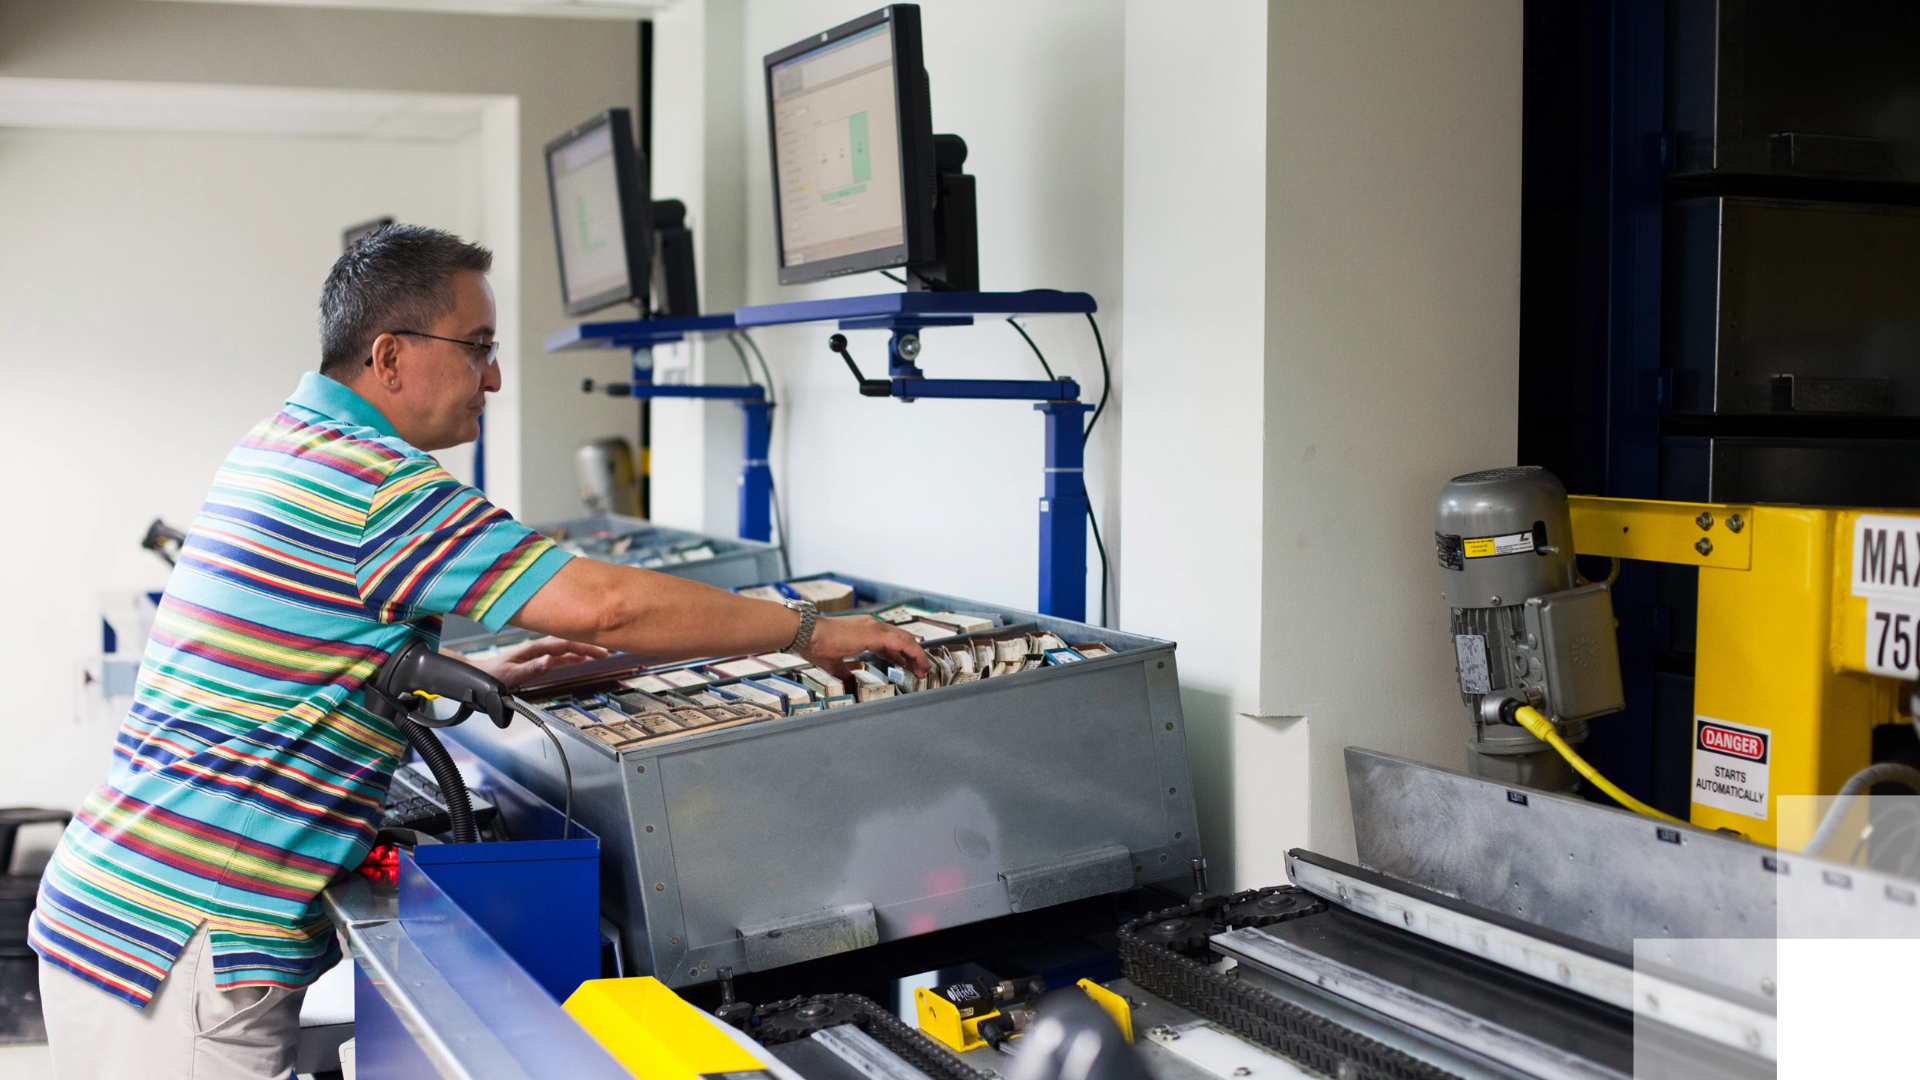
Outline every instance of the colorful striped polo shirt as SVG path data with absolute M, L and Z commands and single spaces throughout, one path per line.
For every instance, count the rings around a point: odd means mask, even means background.
M 368 712 L 361 691 L 391 653 L 418 634 L 437 642 L 442 614 L 457 613 L 498 630 L 570 557 L 448 474 L 433 458 L 403 441 L 377 409 L 337 381 L 309 372 L 281 412 L 256 426 L 226 459 L 184 544 L 157 613 L 130 710 L 116 738 L 108 781 L 87 797 L 46 869 L 29 934 L 39 957 L 143 1008 L 195 930 L 206 922 L 218 986 L 305 986 L 337 959 L 337 944 L 317 896 L 335 874 L 360 862 L 377 832 L 382 799 L 405 743 L 395 725 Z

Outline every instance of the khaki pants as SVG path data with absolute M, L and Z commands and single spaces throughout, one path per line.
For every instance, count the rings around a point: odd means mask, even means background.
M 41 998 L 56 1080 L 285 1080 L 292 1073 L 299 1031 L 299 1013 L 305 990 L 247 987 L 225 992 L 216 990 L 211 952 L 204 924 L 187 943 L 156 995 L 143 1011 L 44 961 L 39 965 Z

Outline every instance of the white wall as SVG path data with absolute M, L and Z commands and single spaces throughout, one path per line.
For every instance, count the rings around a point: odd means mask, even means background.
M 1304 841 L 1334 856 L 1352 854 L 1352 832 L 1342 750 L 1356 744 L 1460 769 L 1469 725 L 1457 694 L 1444 605 L 1431 546 L 1432 508 L 1441 484 L 1464 471 L 1513 464 L 1517 438 L 1522 0 L 1397 0 L 1392 4 L 1326 4 L 1310 0 L 1274 0 L 1267 37 L 1265 501 L 1260 708 L 1252 725 L 1305 724 L 1312 751 L 1303 762 L 1297 737 L 1239 748 L 1239 776 L 1295 777 L 1310 769 L 1311 829 L 1242 838 L 1239 858 L 1258 881 L 1274 880 L 1287 845 Z
M 571 457 L 581 442 L 607 435 L 636 436 L 637 422 L 632 402 L 580 393 L 580 379 L 623 379 L 627 366 L 624 355 L 545 355 L 541 340 L 571 323 L 562 312 L 541 149 L 548 140 L 609 106 L 635 106 L 638 90 L 638 23 L 211 3 L 154 3 L 147 0 L 8 0 L 0 5 L 0 77 L 131 81 L 484 95 L 514 98 L 493 110 L 495 121 L 518 121 L 510 138 L 491 126 L 517 166 L 488 167 L 482 181 L 515 195 L 520 245 L 495 265 L 496 291 L 510 280 L 521 296 L 519 332 L 503 336 L 502 363 L 507 386 L 492 406 L 495 435 L 489 480 L 506 508 L 536 523 L 577 515 L 580 505 Z
M 0 673 L 9 689 L 8 708 L 0 713 L 0 800 L 12 805 L 72 806 L 104 777 L 117 714 L 77 719 L 78 659 L 100 649 L 99 596 L 163 587 L 167 568 L 136 545 L 152 517 L 183 527 L 191 522 L 223 457 L 254 423 L 273 412 L 316 360 L 315 304 L 320 284 L 339 252 L 342 227 L 386 214 L 483 238 L 479 135 L 454 143 L 411 143 L 123 132 L 0 129 L 0 202 L 8 223 L 0 254 L 0 385 L 5 385 L 6 434 L 24 452 L 1 484 L 10 527 L 0 531 L 0 563 L 17 569 L 9 587 L 11 616 L 0 625 Z M 471 449 L 457 448 L 440 455 L 462 477 L 470 472 Z
M 1232 880 L 1242 834 L 1297 831 L 1304 822 L 1303 780 L 1290 744 L 1258 759 L 1242 744 L 1271 734 L 1240 718 L 1259 711 L 1263 519 L 1264 363 L 1266 12 L 1261 5 L 1225 0 L 1177 5 L 1137 0 L 1126 7 L 1125 254 L 1128 422 L 1122 435 L 1121 490 L 1125 507 L 1123 597 L 1127 628 L 1178 640 L 1183 702 L 1203 840 L 1218 884 Z M 1275 775 L 1243 778 L 1240 770 L 1260 759 Z
M 858 397 L 843 364 L 825 346 L 831 324 L 754 331 L 773 368 L 782 407 L 776 413 L 774 469 L 787 502 L 795 572 L 836 569 L 1029 607 L 1035 604 L 1043 418 L 1023 402 L 920 402 L 909 405 Z M 983 288 L 996 291 L 1043 287 L 1091 292 L 1101 306 L 1101 326 L 1118 381 L 1121 343 L 1120 161 L 1122 7 L 1099 0 L 1030 4 L 1004 0 L 938 0 L 922 4 L 936 131 L 962 134 L 969 146 L 968 170 L 978 177 Z M 808 288 L 777 285 L 760 57 L 873 7 L 864 0 L 805 3 L 746 0 L 735 62 L 737 137 L 710 103 L 721 97 L 712 78 L 668 80 L 666 67 L 702 50 L 715 66 L 713 40 L 731 32 L 729 0 L 677 6 L 657 23 L 661 70 L 655 116 L 704 115 L 706 175 L 744 175 L 744 200 L 706 185 L 715 202 L 705 219 L 714 233 L 723 205 L 738 206 L 745 224 L 744 253 L 709 242 L 705 259 L 744 258 L 744 303 L 766 303 L 897 288 L 872 274 Z M 991 320 L 972 328 L 929 331 L 921 365 L 931 376 L 1043 378 L 1038 365 L 1013 329 Z M 660 487 L 685 492 L 705 484 L 704 522 L 732 531 L 732 477 L 738 468 L 737 427 L 728 412 L 708 407 L 703 439 L 712 449 L 701 464 L 677 457 L 661 433 L 655 465 Z M 1099 363 L 1084 319 L 1034 318 L 1029 328 L 1057 372 L 1079 378 L 1088 397 L 1100 391 Z M 1088 482 L 1105 531 L 1118 537 L 1117 467 L 1121 412 L 1117 393 L 1090 447 Z M 885 333 L 855 332 L 852 352 L 871 375 L 885 370 Z M 715 381 L 735 381 L 738 367 L 725 344 L 708 343 L 705 369 Z M 1091 565 L 1089 601 L 1097 610 L 1097 565 Z M 706 469 L 700 480 L 675 478 L 675 469 Z M 658 144 L 657 183 L 668 164 L 665 145 Z

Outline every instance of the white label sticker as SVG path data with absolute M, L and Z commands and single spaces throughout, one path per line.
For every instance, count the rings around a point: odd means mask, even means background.
M 1920 652 L 1916 647 L 1916 637 L 1920 635 L 1920 600 L 1908 600 L 1869 596 L 1866 604 L 1865 665 L 1872 674 L 1910 680 L 1920 677 Z
M 1528 532 L 1498 536 L 1465 539 L 1463 543 L 1464 556 L 1468 559 L 1482 558 L 1529 553 L 1535 550 L 1533 533 Z
M 1851 575 L 1851 593 L 1856 596 L 1877 596 L 1920 600 L 1920 517 L 1885 515 L 1861 515 L 1855 522 Z
M 1698 804 L 1762 820 L 1769 818 L 1770 731 L 1697 716 L 1692 802 Z
M 1491 692 L 1490 673 L 1485 638 L 1476 634 L 1455 635 L 1458 676 L 1463 692 L 1471 694 L 1485 694 Z

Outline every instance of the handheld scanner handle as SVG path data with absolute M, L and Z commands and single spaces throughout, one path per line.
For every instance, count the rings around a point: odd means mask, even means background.
M 499 727 L 505 728 L 511 720 L 507 686 L 480 669 L 461 660 L 441 654 L 423 639 L 415 638 L 393 654 L 383 666 L 370 687 L 375 692 L 369 697 L 381 714 L 392 716 L 377 707 L 384 704 L 394 711 L 404 711 L 413 721 L 427 727 L 447 727 L 461 722 L 476 711 L 484 713 Z M 457 705 L 450 716 L 437 703 L 444 700 Z

